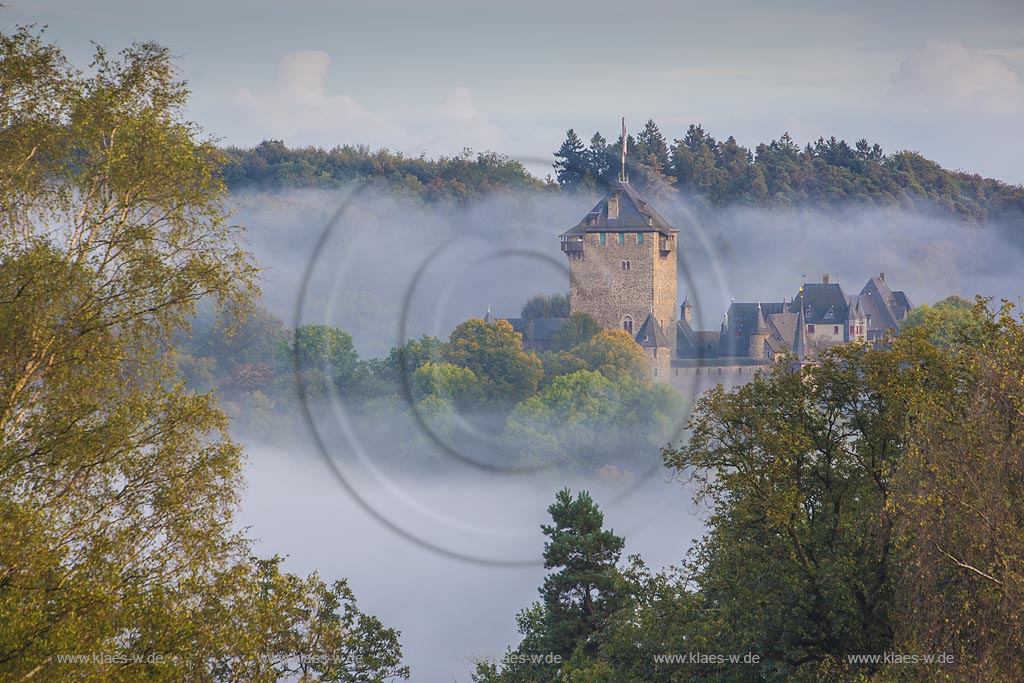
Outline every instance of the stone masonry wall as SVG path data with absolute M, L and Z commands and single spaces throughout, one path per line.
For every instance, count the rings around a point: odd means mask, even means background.
M 637 232 L 624 232 L 624 244 L 619 244 L 619 232 L 607 232 L 605 244 L 601 244 L 599 233 L 586 233 L 583 260 L 570 260 L 570 300 L 572 312 L 584 312 L 594 317 L 601 326 L 608 329 L 621 329 L 627 316 L 632 319 L 634 335 L 638 331 L 653 306 L 655 314 L 667 334 L 674 333 L 676 301 L 676 251 L 674 243 L 667 256 L 661 256 L 658 247 L 658 233 L 644 233 L 643 243 L 638 245 Z M 625 261 L 629 261 L 629 270 L 622 267 Z

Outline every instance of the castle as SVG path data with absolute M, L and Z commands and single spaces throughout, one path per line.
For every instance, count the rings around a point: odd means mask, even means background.
M 849 295 L 826 274 L 820 283 L 804 283 L 792 298 L 771 302 L 731 303 L 718 330 L 693 330 L 693 307 L 686 298 L 677 310 L 678 232 L 630 185 L 624 173 L 626 152 L 623 148 L 623 173 L 598 203 L 575 226 L 561 234 L 561 248 L 570 263 L 570 311 L 589 314 L 605 329 L 624 329 L 646 352 L 655 379 L 694 393 L 715 383 L 734 385 L 748 381 L 758 369 L 786 352 L 801 362 L 811 362 L 821 350 L 836 344 L 876 340 L 897 330 L 913 306 L 903 292 L 890 289 L 883 273 L 869 279 L 858 295 Z M 529 349 L 545 350 L 566 319 L 543 318 L 534 320 L 508 319 Z

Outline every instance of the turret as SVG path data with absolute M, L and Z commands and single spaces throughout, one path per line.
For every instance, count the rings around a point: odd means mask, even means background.
M 760 302 L 758 302 L 756 313 L 755 329 L 749 336 L 748 356 L 754 360 L 765 360 L 767 356 L 765 347 L 770 334 L 770 330 L 761 306 Z

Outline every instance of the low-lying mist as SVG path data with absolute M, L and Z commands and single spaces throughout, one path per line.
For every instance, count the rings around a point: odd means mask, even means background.
M 250 525 L 262 553 L 287 555 L 287 568 L 302 572 L 318 571 L 324 577 L 348 577 L 363 609 L 402 631 L 401 642 L 414 681 L 468 681 L 472 658 L 501 658 L 507 646 L 518 643 L 514 614 L 540 598 L 537 590 L 543 581 L 541 524 L 550 521 L 545 512 L 559 489 L 590 490 L 605 513 L 605 525 L 627 539 L 625 554 L 641 554 L 651 567 L 678 563 L 703 527 L 688 491 L 659 473 L 625 495 L 615 482 L 583 477 L 466 476 L 445 478 L 391 477 L 385 482 L 351 481 L 359 496 L 377 508 L 368 509 L 338 480 L 338 474 L 315 448 L 275 449 L 249 443 L 248 487 L 243 504 L 243 523 Z M 468 560 L 458 555 L 491 556 L 489 562 Z M 400 534 L 393 525 L 406 525 Z M 378 510 L 390 518 L 382 522 Z
M 563 292 L 568 290 L 568 266 L 559 249 L 558 234 L 578 223 L 597 197 L 552 193 L 502 195 L 462 208 L 384 195 L 359 185 L 340 191 L 245 192 L 237 195 L 239 221 L 248 228 L 249 243 L 263 268 L 264 303 L 290 325 L 307 322 L 330 323 L 350 333 L 363 357 L 380 356 L 406 339 L 426 333 L 444 339 L 457 323 L 490 311 L 497 316 L 518 317 L 521 304 L 533 294 Z M 817 281 L 826 272 L 849 293 L 858 293 L 869 277 L 884 271 L 892 288 L 904 290 L 915 305 L 937 301 L 950 295 L 1016 298 L 1019 292 L 1020 241 L 1008 239 L 1009 230 L 997 224 L 973 225 L 908 211 L 840 205 L 830 212 L 802 209 L 715 208 L 684 199 L 656 202 L 656 208 L 680 230 L 679 297 L 689 296 L 699 328 L 716 330 L 730 301 L 774 301 L 792 297 L 804 280 Z
M 287 554 L 291 570 L 349 577 L 363 608 L 402 631 L 402 644 L 415 681 L 468 680 L 472 657 L 498 657 L 517 641 L 514 614 L 534 601 L 543 578 L 541 526 L 557 489 L 590 490 L 606 514 L 606 525 L 627 538 L 626 554 L 639 553 L 653 568 L 680 562 L 703 527 L 688 490 L 669 480 L 656 444 L 639 439 L 622 441 L 633 467 L 506 468 L 492 458 L 499 443 L 487 432 L 470 447 L 451 448 L 421 423 L 398 421 L 395 413 L 354 411 L 337 401 L 309 408 L 302 429 L 272 441 L 241 432 L 250 460 L 243 518 L 268 553 Z M 429 205 L 356 187 L 340 192 L 241 193 L 237 219 L 248 227 L 251 247 L 263 268 L 264 304 L 290 327 L 322 322 L 350 333 L 362 358 L 384 357 L 391 348 L 424 334 L 446 339 L 458 322 L 487 313 L 516 318 L 526 298 L 568 290 L 568 269 L 557 236 L 580 220 L 597 198 L 561 194 L 503 195 L 463 208 Z M 656 208 L 680 230 L 679 297 L 688 296 L 695 309 L 695 328 L 716 330 L 730 301 L 779 301 L 793 297 L 804 280 L 817 281 L 825 272 L 855 295 L 869 277 L 884 271 L 891 288 L 904 290 L 915 306 L 952 295 L 1018 298 L 1020 249 L 998 225 L 971 226 L 913 213 L 846 206 L 827 213 L 807 210 L 710 209 L 685 200 L 656 203 Z M 660 437 L 679 441 L 687 417 L 683 408 Z

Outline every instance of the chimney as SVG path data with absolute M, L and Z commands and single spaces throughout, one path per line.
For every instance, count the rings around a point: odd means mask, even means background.
M 822 283 L 825 284 L 829 284 L 830 282 L 830 278 L 829 274 L 825 273 L 827 274 L 823 274 L 822 279 Z
M 881 272 L 879 277 L 882 282 L 885 283 L 885 273 L 883 272 Z

